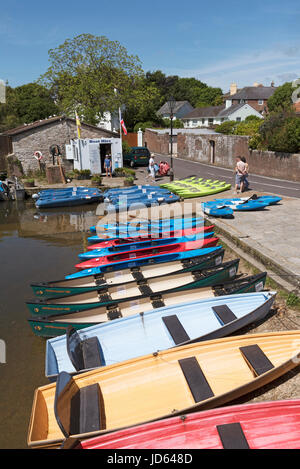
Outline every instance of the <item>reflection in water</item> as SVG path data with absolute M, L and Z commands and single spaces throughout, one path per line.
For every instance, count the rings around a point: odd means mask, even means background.
M 0 363 L 0 434 L 0 448 L 27 448 L 26 439 L 34 391 L 37 387 L 48 383 L 44 375 L 45 347 L 46 341 L 35 336 L 31 331 L 27 321 L 29 313 L 24 301 L 33 297 L 30 282 L 60 279 L 75 271 L 74 265 L 78 262 L 78 254 L 86 249 L 86 240 L 89 227 L 97 223 L 96 209 L 97 205 L 39 212 L 35 207 L 33 201 L 0 202 L 0 249 L 1 271 L 0 324 L 0 340 L 5 342 L 6 350 L 6 363 Z

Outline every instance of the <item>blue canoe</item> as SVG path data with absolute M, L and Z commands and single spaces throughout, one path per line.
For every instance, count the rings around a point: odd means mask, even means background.
M 158 228 L 170 227 L 179 226 L 179 229 L 194 224 L 203 222 L 203 217 L 188 217 L 184 218 L 175 218 L 155 220 L 151 221 L 152 220 L 143 220 L 139 222 L 133 222 L 114 224 L 103 224 L 99 223 L 98 225 L 91 226 L 90 229 L 91 232 L 96 232 L 97 229 L 106 231 L 113 230 L 127 231 L 139 229 L 148 229 L 149 227 Z
M 249 197 L 234 198 L 220 199 L 215 199 L 215 201 L 221 204 L 228 204 L 243 203 L 251 201 L 266 203 L 269 205 L 274 205 L 278 203 L 282 200 L 282 198 L 278 196 L 268 196 L 270 195 L 264 196 L 258 196 L 254 194 L 253 196 Z
M 58 374 L 63 371 L 73 374 L 85 370 L 118 363 L 125 360 L 193 342 L 220 338 L 228 335 L 253 322 L 263 318 L 269 313 L 276 296 L 276 292 L 256 292 L 254 293 L 246 293 L 203 299 L 147 311 L 143 315 L 137 314 L 79 330 L 69 329 L 68 334 L 47 340 L 46 347 L 46 364 L 45 375 L 52 381 L 56 380 Z M 89 360 L 83 357 L 85 351 L 89 352 Z
M 222 245 L 213 247 L 198 249 L 173 253 L 163 254 L 159 256 L 141 258 L 139 259 L 128 260 L 105 265 L 79 271 L 72 274 L 66 276 L 65 278 L 68 279 L 84 277 L 92 275 L 97 275 L 102 273 L 109 272 L 117 271 L 124 268 L 129 268 L 147 265 L 156 264 L 178 260 L 189 259 L 201 256 L 205 256 L 214 252 L 222 249 Z
M 46 197 L 46 198 L 59 195 L 65 195 L 79 193 L 84 193 L 95 192 L 98 194 L 103 196 L 102 192 L 97 188 L 92 187 L 78 186 L 74 186 L 70 187 L 64 188 L 46 189 L 42 190 L 41 191 L 37 193 L 38 197 Z
M 189 241 L 194 241 L 200 239 L 206 238 L 210 238 L 214 236 L 214 232 L 206 232 L 202 233 L 199 233 L 195 235 L 176 237 L 154 239 L 146 241 L 141 241 L 137 243 L 127 244 L 118 246 L 114 246 L 87 251 L 78 255 L 79 259 L 86 260 L 93 258 L 105 256 L 110 254 L 114 254 L 118 252 L 131 251 L 136 251 L 136 249 L 141 249 L 154 246 L 160 246 L 167 245 Z
M 204 213 L 211 216 L 216 217 L 220 217 L 225 218 L 232 217 L 233 213 L 233 211 L 231 208 L 224 206 L 217 207 L 212 205 L 208 207 L 207 203 L 201 203 L 201 206 Z

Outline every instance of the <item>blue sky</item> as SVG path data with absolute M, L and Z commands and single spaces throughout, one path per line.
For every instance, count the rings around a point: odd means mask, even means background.
M 167 75 L 175 74 L 184 77 L 195 77 L 211 86 L 221 87 L 224 92 L 228 91 L 231 82 L 236 82 L 239 87 L 251 85 L 256 81 L 268 86 L 273 79 L 277 86 L 300 76 L 300 0 L 272 1 L 207 1 L 152 0 L 148 2 L 132 0 L 125 1 L 115 0 L 110 2 L 101 0 L 82 1 L 54 0 L 45 4 L 39 1 L 11 1 L 0 5 L 0 79 L 7 80 L 12 87 L 35 81 L 48 67 L 48 50 L 57 47 L 67 39 L 83 33 L 105 36 L 112 40 L 118 40 L 130 54 L 138 55 L 145 71 L 161 70 Z

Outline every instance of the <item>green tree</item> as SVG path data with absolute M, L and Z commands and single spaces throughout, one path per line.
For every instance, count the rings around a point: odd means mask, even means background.
M 264 147 L 271 151 L 294 153 L 300 152 L 300 119 L 296 116 L 294 112 L 290 111 L 291 112 L 282 112 L 270 115 L 260 127 L 260 133 Z
M 281 86 L 277 88 L 273 95 L 268 99 L 268 108 L 269 112 L 279 112 L 284 110 L 288 110 L 291 108 L 292 104 L 292 95 L 295 90 L 296 89 L 292 86 L 292 82 L 287 82 Z
M 68 39 L 57 48 L 49 51 L 50 66 L 45 74 L 40 77 L 40 82 L 53 92 L 61 109 L 67 114 L 74 116 L 75 109 L 86 122 L 94 124 L 98 122 L 105 111 L 114 111 L 126 103 L 131 90 L 136 86 L 136 82 L 144 75 L 138 57 L 128 54 L 126 49 L 117 41 L 111 41 L 104 36 L 94 36 L 90 34 L 82 34 L 72 39 Z
M 228 135 L 230 134 L 234 134 L 235 132 L 235 130 L 238 124 L 236 121 L 224 121 L 224 122 L 216 126 L 215 129 L 216 132 Z
M 50 92 L 44 87 L 36 83 L 30 83 L 14 88 L 7 86 L 6 91 L 6 103 L 0 107 L 0 129 L 3 131 L 14 127 L 46 118 L 52 115 L 58 114 L 59 110 Z

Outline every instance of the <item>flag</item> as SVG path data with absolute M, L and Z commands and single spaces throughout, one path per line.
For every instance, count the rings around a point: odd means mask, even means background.
M 123 119 L 121 115 L 121 111 L 119 109 L 120 123 L 120 124 L 123 130 L 125 136 L 126 134 L 127 136 L 127 130 Z
M 81 124 L 77 113 L 75 110 L 76 121 L 77 131 L 77 135 L 80 140 L 81 130 Z

